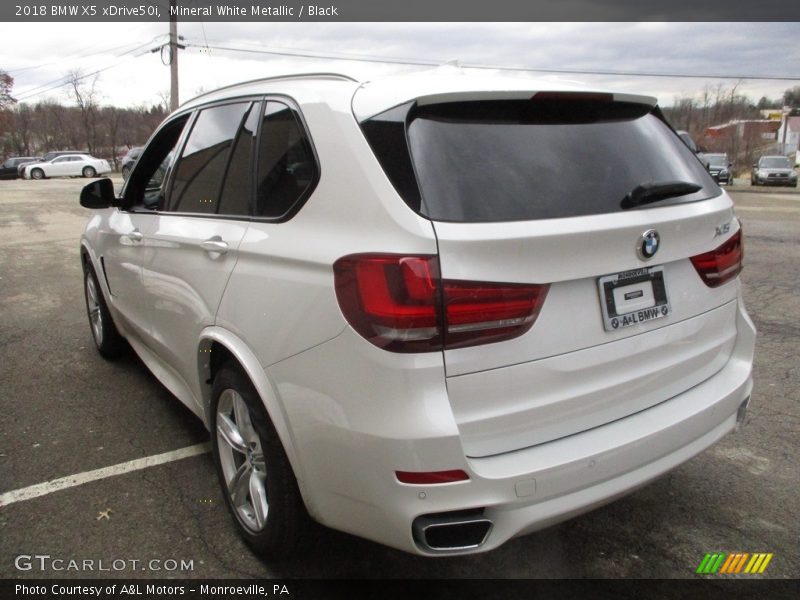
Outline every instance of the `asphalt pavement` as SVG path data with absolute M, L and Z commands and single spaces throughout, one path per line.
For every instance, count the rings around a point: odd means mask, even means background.
M 271 563 L 255 557 L 238 537 L 222 500 L 209 454 L 201 448 L 195 456 L 135 470 L 130 462 L 205 443 L 209 437 L 201 423 L 157 382 L 133 355 L 111 363 L 102 359 L 93 347 L 84 305 L 77 239 L 90 212 L 77 205 L 84 179 L 0 182 L 0 491 L 0 497 L 15 500 L 0 507 L 0 577 L 186 577 L 361 578 L 365 577 L 510 578 L 606 577 L 691 578 L 706 552 L 768 552 L 774 555 L 763 577 L 800 578 L 800 457 L 797 452 L 800 426 L 798 343 L 800 339 L 800 197 L 795 190 L 751 188 L 744 184 L 730 187 L 745 232 L 745 269 L 742 275 L 747 306 L 758 329 L 753 398 L 746 426 L 679 468 L 629 496 L 570 521 L 512 541 L 492 552 L 465 557 L 434 559 L 417 557 L 323 528 L 315 548 L 301 558 Z M 74 475 L 73 485 L 30 498 L 20 498 L 21 490 Z M 69 560 L 92 561 L 91 568 L 69 569 Z M 114 475 L 94 470 L 128 464 Z

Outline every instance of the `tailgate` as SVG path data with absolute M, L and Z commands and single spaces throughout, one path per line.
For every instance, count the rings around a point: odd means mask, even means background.
M 433 222 L 437 240 L 445 321 L 444 355 L 449 397 L 467 456 L 486 456 L 546 442 L 613 421 L 664 401 L 713 376 L 727 361 L 736 338 L 735 304 L 741 258 L 739 226 L 730 198 L 715 183 L 702 164 L 648 102 L 606 94 L 552 91 L 531 93 L 527 98 L 477 100 L 455 94 L 436 102 L 428 99 L 398 107 L 365 122 L 364 129 L 387 174 L 409 206 Z M 398 150 L 407 145 L 410 163 Z
M 505 342 L 444 351 L 448 377 L 489 370 L 605 344 L 676 323 L 709 311 L 736 298 L 736 285 L 710 288 L 703 283 L 688 258 L 715 247 L 722 238 L 713 239 L 719 226 L 738 227 L 730 199 L 724 194 L 716 198 L 695 204 L 618 214 L 555 220 L 495 224 L 435 223 L 443 279 L 527 283 L 550 283 L 550 289 L 535 325 L 522 336 Z M 604 276 L 643 268 L 663 267 L 663 279 L 671 308 L 669 315 L 609 331 L 605 330 L 598 279 Z M 635 248 L 643 233 L 652 229 L 660 234 L 660 248 L 655 258 L 646 263 L 637 256 Z

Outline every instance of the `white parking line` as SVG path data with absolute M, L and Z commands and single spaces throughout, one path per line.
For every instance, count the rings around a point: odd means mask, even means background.
M 0 507 L 27 500 L 86 483 L 187 458 L 204 454 L 210 452 L 210 443 L 203 443 L 151 456 L 136 459 L 115 465 L 64 477 L 0 494 Z

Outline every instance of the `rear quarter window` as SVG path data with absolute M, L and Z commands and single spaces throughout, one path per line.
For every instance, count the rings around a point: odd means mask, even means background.
M 299 115 L 293 108 L 281 102 L 269 100 L 265 107 L 258 148 L 256 195 L 254 216 L 275 219 L 283 219 L 289 217 L 311 193 L 318 179 L 319 171 L 309 138 L 306 134 Z

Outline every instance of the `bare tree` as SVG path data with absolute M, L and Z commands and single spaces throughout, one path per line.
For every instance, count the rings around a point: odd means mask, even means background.
M 4 71 L 0 69 L 0 109 L 4 109 L 16 103 L 16 99 L 11 96 L 11 90 L 14 83 L 14 79 Z
M 170 90 L 162 90 L 157 94 L 161 102 L 160 105 L 164 107 L 164 112 L 169 112 L 170 102 Z
M 764 141 L 762 137 L 763 127 L 745 123 L 733 125 L 731 121 L 744 121 L 762 118 L 759 109 L 745 96 L 737 93 L 742 83 L 737 82 L 729 88 L 723 84 L 706 85 L 696 101 L 691 97 L 676 97 L 672 106 L 663 108 L 664 114 L 674 127 L 687 130 L 697 142 L 700 147 L 709 152 L 725 152 L 739 169 L 749 167 L 752 155 L 763 151 Z
M 11 133 L 11 142 L 15 152 L 20 155 L 25 156 L 31 156 L 33 147 L 32 140 L 33 124 L 34 120 L 32 111 L 28 105 L 23 103 L 18 106 L 14 114 L 14 124 Z
M 91 144 L 92 154 L 115 162 L 125 148 L 143 145 L 166 115 L 167 108 L 158 104 L 126 108 L 98 105 L 96 100 L 88 103 L 82 94 L 85 111 L 81 111 L 80 104 L 67 106 L 52 100 L 40 101 L 34 105 L 22 103 L 12 107 L 0 109 L 0 155 L 40 155 L 52 150 L 81 149 Z M 94 117 L 94 140 L 86 132 L 92 128 L 92 122 L 87 129 L 86 117 Z M 90 107 L 94 113 L 87 112 Z M 79 85 L 79 93 L 83 91 Z
M 126 112 L 114 106 L 106 107 L 102 110 L 102 122 L 103 126 L 110 150 L 115 171 L 119 168 L 118 159 L 118 149 L 120 142 L 120 132 L 124 125 Z
M 711 124 L 710 119 L 711 96 L 710 89 L 708 83 L 704 88 L 702 95 L 702 127 L 705 129 Z
M 784 91 L 783 100 L 785 106 L 794 107 L 800 107 L 800 86 L 795 86 Z
M 99 95 L 97 88 L 99 73 L 83 75 L 79 69 L 75 69 L 68 72 L 67 76 L 72 96 L 80 110 L 87 150 L 91 154 L 96 153 L 97 143 L 98 107 Z
M 14 82 L 13 78 L 4 71 L 0 70 L 0 141 L 2 141 L 4 147 L 11 144 L 10 135 L 13 135 L 12 125 L 13 123 L 13 115 L 9 108 L 16 103 L 16 99 L 11 96 L 11 90 Z

